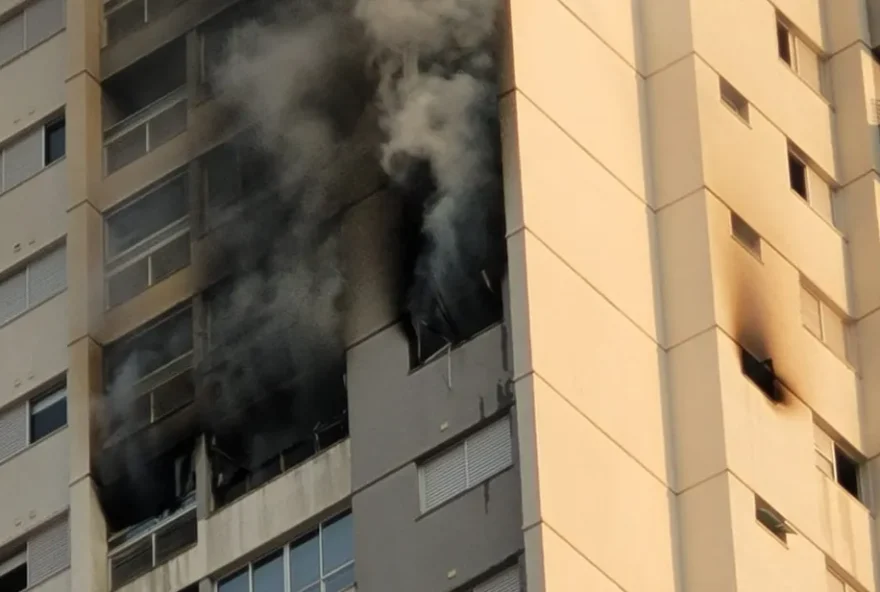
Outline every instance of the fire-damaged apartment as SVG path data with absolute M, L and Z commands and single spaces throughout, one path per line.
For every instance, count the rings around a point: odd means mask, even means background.
M 873 96 L 880 80 L 880 0 L 79 0 L 0 0 L 0 592 L 689 592 L 797 589 L 806 592 L 877 592 L 880 490 L 880 336 L 880 139 Z

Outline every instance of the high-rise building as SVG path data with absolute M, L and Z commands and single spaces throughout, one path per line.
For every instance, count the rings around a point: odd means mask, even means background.
M 445 252 L 435 207 L 450 188 L 497 146 L 482 118 L 461 119 L 449 94 L 441 98 L 452 117 L 432 119 L 422 135 L 455 125 L 456 152 L 415 153 L 434 169 L 376 155 L 390 126 L 361 92 L 375 82 L 346 67 L 358 35 L 295 20 L 273 30 L 278 0 L 0 0 L 0 592 L 416 592 L 733 591 L 874 592 L 880 584 L 876 512 L 880 504 L 880 221 L 880 0 L 503 0 L 497 22 L 501 173 L 473 193 L 504 195 L 504 265 L 491 246 L 491 216 L 448 217 L 453 248 L 482 254 L 424 268 L 425 253 Z M 372 7 L 417 39 L 425 22 L 479 27 L 486 2 L 387 0 Z M 401 65 L 401 77 L 455 64 L 437 77 L 441 86 L 487 64 L 459 54 L 445 62 L 435 49 Z M 256 19 L 238 41 L 248 48 L 230 79 L 230 32 Z M 276 90 L 298 108 L 277 111 Z M 478 94 L 479 76 L 456 90 Z M 412 133 L 402 144 L 424 148 L 423 137 Z M 345 137 L 327 157 L 325 138 Z M 448 33 L 458 51 L 468 36 Z M 297 169 L 299 158 L 325 171 Z M 320 125 L 301 127 L 306 112 Z

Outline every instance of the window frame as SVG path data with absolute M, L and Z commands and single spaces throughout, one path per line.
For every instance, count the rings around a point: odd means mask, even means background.
M 352 558 L 330 571 L 324 574 L 324 531 L 331 525 L 348 517 L 352 519 L 351 537 L 354 537 L 353 518 L 352 510 L 347 510 L 321 522 L 314 528 L 298 536 L 279 548 L 275 548 L 248 562 L 246 566 L 241 567 L 213 581 L 212 592 L 225 592 L 220 589 L 222 585 L 247 572 L 247 592 L 254 592 L 254 567 L 279 552 L 282 559 L 283 573 L 283 592 L 299 592 L 292 589 L 292 578 L 290 562 L 291 551 L 312 540 L 314 536 L 318 536 L 318 580 L 308 585 L 306 589 L 317 584 L 319 592 L 324 592 L 326 580 L 357 563 L 352 552 Z M 352 574 L 353 583 L 348 587 L 341 590 L 345 592 L 356 588 L 356 582 Z
M 473 431 L 459 438 L 452 444 L 416 463 L 419 494 L 419 504 L 420 516 L 433 512 L 468 492 L 473 490 L 515 466 L 516 460 L 514 452 L 514 436 L 512 416 L 508 411 L 504 414 L 489 421 Z M 510 447 L 510 460 L 499 469 L 487 474 L 480 479 L 472 482 L 471 477 L 468 444 L 478 436 L 485 434 L 502 423 L 506 423 Z M 429 506 L 427 498 L 426 477 L 425 469 L 438 460 L 457 454 L 460 449 L 463 458 L 464 482 L 464 487 L 460 490 L 442 500 Z
M 66 158 L 66 112 L 63 108 L 60 112 L 56 112 L 9 138 L 0 145 L 0 195 L 11 191 L 32 179 L 51 166 Z M 10 147 L 14 146 L 39 130 L 40 137 L 40 166 L 37 171 L 12 185 L 6 186 L 6 155 Z M 65 153 L 51 162 L 47 162 L 47 140 L 48 128 L 63 123 L 65 132 Z
M 857 455 L 852 453 L 850 447 L 842 442 L 819 423 L 814 420 L 814 449 L 816 454 L 820 456 L 831 465 L 832 474 L 828 476 L 824 470 L 815 463 L 818 470 L 832 481 L 840 488 L 863 505 L 867 504 L 863 498 L 866 494 L 866 474 L 863 468 L 864 464 Z M 852 462 L 856 472 L 856 483 L 857 493 L 855 494 L 845 487 L 840 481 L 838 466 L 838 454 Z M 816 435 L 816 431 L 820 432 L 830 445 L 830 450 L 823 451 Z M 827 456 L 829 451 L 831 456 Z
M 763 263 L 763 239 L 759 232 L 734 211 L 730 209 L 729 222 L 730 235 L 735 241 L 751 255 L 759 261 Z M 753 233 L 756 242 L 753 247 L 745 237 L 741 237 L 737 230 L 737 226 L 741 226 L 743 230 Z
M 744 95 L 725 78 L 719 76 L 719 94 L 721 102 L 742 122 L 750 126 L 750 103 Z
M 18 17 L 21 16 L 22 37 L 22 48 L 11 56 L 5 60 L 0 60 L 0 68 L 4 67 L 28 52 L 51 39 L 66 29 L 67 4 L 66 0 L 60 0 L 62 13 L 62 20 L 61 27 L 36 43 L 30 45 L 28 39 L 27 15 L 30 9 L 41 0 L 27 0 L 0 18 L 0 27 Z
M 819 336 L 804 322 L 802 302 L 800 307 L 801 325 L 806 331 L 820 342 L 839 359 L 848 366 L 852 367 L 851 358 L 853 354 L 852 348 L 851 323 L 850 319 L 831 304 L 825 296 L 810 282 L 802 275 L 800 283 L 800 298 L 803 298 L 805 293 L 812 297 L 818 303 L 819 313 Z M 841 324 L 843 335 L 843 352 L 839 353 L 828 343 L 826 325 L 826 318 L 829 313 Z
M 13 267 L 0 276 L 0 286 L 20 274 L 24 273 L 25 291 L 25 306 L 22 311 L 11 316 L 7 319 L 0 319 L 0 328 L 12 323 L 19 319 L 31 311 L 53 299 L 67 289 L 67 282 L 65 276 L 65 287 L 61 290 L 44 299 L 34 303 L 31 302 L 31 284 L 30 280 L 31 268 L 34 263 L 41 261 L 57 251 L 61 249 L 66 249 L 66 239 L 62 241 L 43 249 L 31 257 Z
M 27 404 L 27 424 L 26 431 L 28 447 L 35 445 L 45 440 L 54 435 L 68 426 L 69 417 L 68 396 L 66 379 L 56 382 L 36 395 L 28 399 Z M 58 397 L 57 401 L 53 401 L 45 407 L 48 408 L 63 399 L 65 406 L 65 419 L 64 423 L 36 439 L 33 438 L 33 422 L 34 414 L 43 410 L 35 410 L 39 405 L 44 404 L 46 400 L 54 398 L 52 397 Z
M 153 257 L 160 251 L 188 234 L 189 265 L 192 264 L 192 217 L 190 182 L 190 170 L 184 166 L 126 199 L 102 216 L 104 236 L 103 245 L 104 302 L 107 309 L 128 302 L 131 298 L 115 304 L 110 303 L 110 280 L 116 276 L 123 273 L 131 267 L 146 260 L 147 264 L 147 281 L 145 289 L 137 294 L 142 293 L 168 277 L 163 276 L 157 280 L 154 270 Z M 114 216 L 153 196 L 158 192 L 179 181 L 183 184 L 183 198 L 186 202 L 186 214 L 176 219 L 115 254 L 110 253 L 110 227 Z

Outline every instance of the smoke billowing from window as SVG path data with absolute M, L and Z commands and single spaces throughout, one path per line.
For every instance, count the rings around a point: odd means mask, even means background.
M 498 0 L 283 0 L 268 14 L 237 26 L 228 37 L 225 54 L 214 67 L 211 81 L 217 100 L 231 107 L 249 131 L 237 141 L 243 152 L 259 155 L 248 169 L 250 179 L 238 217 L 215 233 L 221 244 L 224 292 L 212 302 L 215 323 L 222 319 L 222 339 L 203 352 L 209 361 L 202 381 L 212 396 L 198 413 L 207 430 L 259 424 L 262 431 L 251 439 L 248 464 L 257 464 L 290 442 L 290 433 L 311 431 L 315 420 L 339 402 L 323 397 L 328 376 L 339 376 L 344 365 L 342 297 L 347 287 L 340 259 L 340 218 L 346 207 L 374 190 L 360 185 L 350 169 L 362 155 L 385 172 L 393 189 L 405 200 L 404 230 L 411 240 L 403 274 L 406 293 L 402 305 L 410 321 L 454 343 L 467 338 L 500 310 L 500 287 L 505 255 L 495 57 Z M 118 379 L 129 384 L 141 370 L 126 370 Z M 381 134 L 362 133 L 378 123 Z M 116 382 L 110 390 L 128 387 Z M 295 394 L 278 398 L 278 391 Z

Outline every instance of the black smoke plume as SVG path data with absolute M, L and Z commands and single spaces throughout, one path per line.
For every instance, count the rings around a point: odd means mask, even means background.
M 211 77 L 216 99 L 230 108 L 248 130 L 235 141 L 248 179 L 237 217 L 214 233 L 220 247 L 219 284 L 208 299 L 215 325 L 210 331 L 219 341 L 205 351 L 197 382 L 205 395 L 195 405 L 200 430 L 228 436 L 245 429 L 252 435 L 238 440 L 240 462 L 251 469 L 314 429 L 315 422 L 345 406 L 343 330 L 346 312 L 341 305 L 346 285 L 340 258 L 340 218 L 348 205 L 372 191 L 352 180 L 351 166 L 380 166 L 403 199 L 406 242 L 402 311 L 416 328 L 425 328 L 452 344 L 467 338 L 500 315 L 500 284 L 506 263 L 495 62 L 498 0 L 287 0 L 230 31 L 223 58 Z M 126 416 L 127 397 L 144 352 L 125 363 L 128 369 L 110 378 L 108 416 Z M 134 467 L 160 443 L 142 439 L 146 450 L 124 446 L 124 464 Z M 132 470 L 133 480 L 150 480 Z M 370 136 L 371 122 L 382 131 Z

